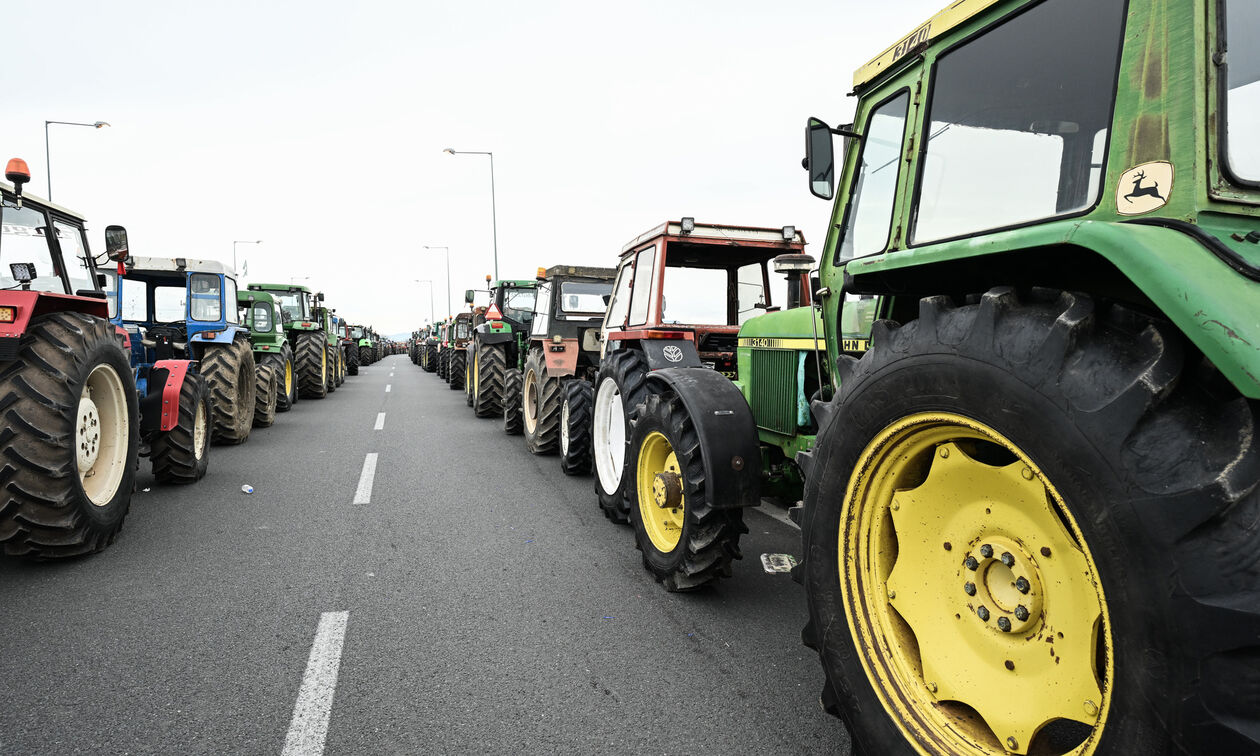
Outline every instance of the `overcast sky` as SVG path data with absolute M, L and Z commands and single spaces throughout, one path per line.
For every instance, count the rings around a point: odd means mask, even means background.
M 264 240 L 238 247 L 252 281 L 300 281 L 323 291 L 340 314 L 390 333 L 410 331 L 429 319 L 428 278 L 435 282 L 438 318 L 446 311 L 444 259 L 421 246 L 450 245 L 451 303 L 493 271 L 489 164 L 484 156 L 442 154 L 443 147 L 495 152 L 500 277 L 532 277 L 536 267 L 563 264 L 613 265 L 623 243 L 665 220 L 690 215 L 701 221 L 771 226 L 798 225 L 818 255 L 830 208 L 808 194 L 801 160 L 805 119 L 813 114 L 835 123 L 850 119 L 855 101 L 848 97 L 854 70 L 939 10 L 943 0 L 761 2 L 750 0 L 471 2 L 87 2 L 42 1 L 6 4 L 5 104 L 0 112 L 0 153 L 26 158 L 33 173 L 30 192 L 45 197 L 44 120 L 108 121 L 111 129 L 51 126 L 52 199 L 87 216 L 92 247 L 101 252 L 105 225 L 125 224 L 136 255 L 202 257 L 231 262 L 233 240 Z

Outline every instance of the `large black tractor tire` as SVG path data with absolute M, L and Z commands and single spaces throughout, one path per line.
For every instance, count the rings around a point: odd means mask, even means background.
M 594 398 L 593 385 L 588 381 L 580 378 L 564 382 L 561 411 L 559 449 L 561 470 L 564 474 L 574 476 L 590 474 L 592 463 L 592 413 Z
M 506 350 L 502 344 L 480 344 L 477 348 L 474 364 L 475 376 L 472 405 L 476 417 L 492 417 L 501 415 L 503 410 L 503 397 L 506 366 Z
M 329 366 L 327 362 L 327 351 L 325 347 L 325 337 L 322 332 L 313 331 L 296 333 L 295 362 L 297 368 L 299 395 L 305 399 L 321 399 L 327 396 L 329 383 Z
M 466 405 L 471 408 L 474 403 L 474 388 L 476 384 L 476 377 L 474 373 L 477 364 L 476 355 L 473 351 L 473 346 L 470 342 L 465 357 L 465 377 L 463 389 L 465 393 Z
M 463 349 L 457 348 L 453 348 L 450 353 L 448 372 L 449 377 L 448 381 L 450 390 L 458 390 L 463 388 L 466 376 L 466 354 Z
M 0 522 L 0 550 L 7 555 L 49 559 L 97 552 L 113 542 L 128 511 L 138 459 L 139 423 L 137 394 L 129 359 L 111 323 L 82 313 L 64 312 L 34 317 L 21 338 L 16 360 L 0 364 L 0 413 L 4 427 L 0 437 Z
M 633 349 L 623 349 L 605 357 L 601 364 L 595 383 L 595 401 L 592 413 L 592 446 L 595 489 L 600 507 L 607 518 L 616 523 L 628 524 L 632 492 L 631 474 L 627 472 L 631 411 L 644 402 L 649 391 L 647 380 L 648 367 L 642 353 Z
M 188 372 L 180 389 L 177 424 L 169 430 L 157 432 L 151 444 L 150 459 L 154 477 L 160 483 L 189 484 L 200 480 L 207 472 L 212 432 L 213 414 L 210 391 L 201 374 Z M 259 369 L 271 369 L 265 366 Z
M 521 403 L 523 378 L 522 370 L 515 368 L 506 371 L 504 382 L 502 415 L 504 432 L 509 435 L 520 435 L 523 430 L 523 415 Z
M 334 393 L 339 385 L 338 376 L 338 367 L 336 351 L 333 345 L 326 343 L 325 348 L 328 373 L 327 389 L 328 393 Z
M 358 347 L 359 361 L 361 365 L 366 366 L 372 364 L 372 352 L 370 348 L 366 347 Z
M 904 324 L 878 321 L 863 359 L 842 358 L 836 366 L 841 388 L 832 403 L 814 405 L 820 431 L 814 452 L 798 456 L 807 478 L 802 519 L 804 560 L 793 572 L 806 589 L 809 620 L 802 639 L 818 652 L 826 675 L 822 705 L 847 721 L 857 754 L 990 753 L 1002 742 L 1009 751 L 1063 754 L 1087 739 L 1092 754 L 1260 753 L 1260 477 L 1256 404 L 1241 397 L 1171 326 L 1116 307 L 1104 309 L 1085 296 L 1034 289 L 1022 302 L 1010 288 L 990 290 L 977 304 L 956 307 L 945 297 L 922 299 L 918 319 Z M 1015 701 L 1028 722 L 1050 721 L 1034 739 L 988 730 L 983 706 L 967 708 L 980 690 L 989 702 Z M 1012 585 L 1038 603 L 1029 628 L 1011 624 L 1031 617 L 1023 603 L 1010 618 L 998 594 Z M 996 554 L 1024 583 L 1002 578 L 989 598 Z M 954 669 L 949 654 L 975 640 L 966 669 Z M 1085 699 L 1060 683 L 1063 675 L 1100 692 Z M 902 559 L 921 569 L 899 574 Z M 930 661 L 937 674 L 923 680 Z M 949 588 L 933 591 L 940 576 Z
M 279 354 L 268 354 L 262 357 L 260 364 L 270 365 L 277 375 L 277 393 L 276 412 L 288 412 L 298 399 L 298 380 L 292 352 L 287 342 Z
M 541 349 L 532 348 L 527 355 L 523 377 L 523 388 L 524 396 L 522 402 L 525 439 L 527 448 L 531 453 L 542 455 L 555 453 L 559 444 L 561 405 L 561 380 L 547 375 L 544 355 Z
M 426 372 L 435 373 L 438 368 L 437 350 L 435 345 L 426 345 L 423 368 Z
M 354 347 L 346 348 L 347 370 L 348 375 L 355 376 L 359 373 L 360 362 L 358 349 Z
M 253 422 L 255 427 L 270 427 L 276 419 L 279 388 L 279 378 L 272 365 L 264 363 L 257 366 L 256 371 L 256 381 L 255 406 Z
M 739 536 L 747 530 L 742 523 L 742 509 L 716 509 L 707 501 L 704 450 L 693 421 L 680 399 L 672 392 L 649 394 L 635 413 L 627 463 L 631 502 L 630 517 L 645 568 L 669 591 L 690 591 L 731 575 L 731 560 L 742 558 L 738 546 Z
M 244 443 L 248 438 L 252 427 L 255 402 L 255 363 L 251 346 L 247 338 L 238 338 L 230 344 L 206 344 L 199 366 L 210 391 L 214 413 L 212 439 L 214 443 L 232 445 Z

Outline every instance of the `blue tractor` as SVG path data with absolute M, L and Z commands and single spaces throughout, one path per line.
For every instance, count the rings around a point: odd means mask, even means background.
M 141 370 L 167 358 L 194 362 L 211 398 L 210 437 L 215 443 L 238 444 L 247 440 L 254 420 L 257 373 L 248 328 L 240 323 L 236 283 L 232 274 L 220 262 L 187 258 L 125 257 L 121 275 L 114 275 L 112 319 L 132 336 L 132 365 Z

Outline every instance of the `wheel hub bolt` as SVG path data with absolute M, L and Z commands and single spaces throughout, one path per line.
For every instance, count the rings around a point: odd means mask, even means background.
M 1018 741 L 1013 737 L 1008 737 L 1006 740 L 1007 746 L 1012 750 L 1016 750 L 1018 747 Z
M 992 546 L 988 544 L 985 544 L 980 547 L 979 551 L 982 557 L 987 558 L 991 558 L 993 554 L 993 550 Z
M 989 610 L 983 605 L 976 610 L 977 616 L 983 621 L 988 622 L 990 615 Z
M 964 592 L 969 596 L 974 596 L 976 593 L 976 587 L 974 583 L 970 582 L 966 582 L 964 585 Z
M 1027 579 L 1021 576 L 1015 581 L 1015 587 L 1022 593 L 1027 594 L 1030 589 L 1030 584 Z
M 978 568 L 979 564 L 977 560 L 972 556 L 968 556 L 965 561 L 965 566 L 970 570 L 975 572 Z
M 1005 617 L 1000 617 L 997 622 L 999 629 L 1004 632 L 1010 632 L 1011 626 L 1009 619 Z
M 1013 555 L 1009 552 L 1003 552 L 1000 559 L 1003 564 L 1009 568 L 1014 566 L 1015 561 Z
M 1024 605 L 1018 605 L 1015 611 L 1016 618 L 1020 621 L 1026 621 L 1029 617 L 1029 611 Z

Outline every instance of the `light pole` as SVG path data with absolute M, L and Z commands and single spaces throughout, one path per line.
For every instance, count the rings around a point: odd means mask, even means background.
M 46 173 L 46 179 L 48 196 L 48 200 L 52 202 L 50 152 L 49 143 L 49 125 L 66 125 L 86 127 L 90 127 L 98 129 L 111 125 L 102 121 L 98 121 L 90 123 L 55 121 L 45 120 Z
M 414 282 L 428 284 L 430 291 L 430 304 L 431 314 L 430 323 L 435 322 L 434 309 L 434 292 L 432 280 L 424 279 L 415 279 Z
M 494 276 L 497 281 L 499 277 L 497 266 L 497 220 L 495 196 L 493 153 L 488 151 L 458 151 L 449 147 L 442 150 L 446 153 L 453 155 L 463 154 L 480 155 L 489 155 L 490 163 L 491 193 L 492 203 L 492 229 L 494 248 Z
M 441 249 L 445 252 L 446 262 L 446 288 L 448 311 L 448 316 L 453 312 L 451 309 L 450 286 L 449 250 L 448 246 L 430 246 L 426 245 L 422 248 L 429 250 Z
M 236 274 L 237 270 L 237 245 L 242 243 L 251 244 L 261 244 L 262 240 L 251 241 L 245 240 L 233 240 L 233 273 Z

